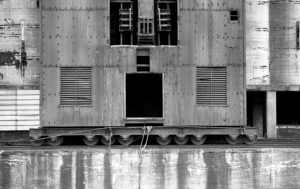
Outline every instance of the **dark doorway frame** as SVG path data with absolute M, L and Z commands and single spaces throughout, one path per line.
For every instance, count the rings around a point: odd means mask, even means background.
M 267 94 L 266 96 L 266 91 L 247 91 L 247 125 L 250 126 L 257 127 L 258 137 L 266 137 L 267 133 L 266 120 L 267 120 L 266 113 L 266 100 Z
M 126 73 L 125 76 L 125 117 L 128 118 L 163 118 L 164 113 L 163 110 L 163 73 Z M 149 95 L 151 95 L 147 93 L 152 90 L 156 90 L 153 92 L 158 94 L 153 94 L 155 99 L 149 99 Z M 151 101 L 138 101 L 144 98 Z M 154 79 L 154 85 L 150 83 L 151 79 Z M 138 94 L 143 95 L 138 97 Z
M 300 92 L 298 91 L 278 91 L 276 96 L 276 100 L 277 104 L 276 108 L 277 116 L 276 114 L 277 119 L 276 121 L 277 125 L 300 125 L 300 118 L 299 114 L 300 110 Z

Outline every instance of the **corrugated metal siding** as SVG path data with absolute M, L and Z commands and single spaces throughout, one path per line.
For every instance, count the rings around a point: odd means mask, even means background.
M 39 110 L 40 96 L 40 90 L 0 90 L 0 130 L 4 131 L 5 130 L 28 130 L 31 128 L 36 128 L 40 126 Z
M 226 67 L 197 67 L 196 72 L 196 90 L 197 88 L 196 103 L 198 105 L 226 105 L 227 103 L 227 74 Z
M 61 67 L 61 71 L 60 76 L 61 80 L 60 87 L 60 104 L 63 105 L 70 105 L 74 106 L 79 105 L 91 105 L 92 101 L 92 97 L 91 93 L 92 83 L 91 72 L 92 68 L 90 67 Z

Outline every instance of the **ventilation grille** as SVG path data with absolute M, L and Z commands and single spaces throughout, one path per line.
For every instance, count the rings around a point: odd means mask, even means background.
M 196 104 L 199 105 L 226 105 L 227 103 L 227 72 L 225 67 L 197 67 L 196 70 Z
M 84 105 L 91 105 L 92 101 L 91 100 L 91 92 L 92 94 L 91 88 L 92 84 L 91 79 L 91 67 L 61 67 L 60 80 L 61 78 L 60 91 L 60 104 L 63 105 L 77 106 Z

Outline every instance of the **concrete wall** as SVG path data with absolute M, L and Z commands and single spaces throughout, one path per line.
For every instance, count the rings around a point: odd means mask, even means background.
M 270 73 L 269 62 L 270 64 L 269 55 L 269 0 L 264 1 L 256 0 L 246 0 L 246 65 L 247 85 L 270 85 Z
M 272 0 L 274 1 L 246 0 L 246 43 L 247 83 L 249 85 L 270 85 L 273 87 L 280 85 L 290 86 L 291 85 L 300 85 L 300 67 L 299 54 L 300 50 L 296 49 L 296 22 L 300 20 L 300 5 L 298 1 Z
M 39 25 L 40 15 L 37 0 L 1 0 L 0 3 L 0 86 L 18 86 L 31 85 L 39 86 L 39 82 L 40 66 L 39 62 L 40 52 L 40 42 Z M 27 66 L 23 67 L 24 69 L 23 73 L 20 65 L 21 45 L 22 30 L 21 21 L 24 21 L 24 29 L 25 51 L 27 55 L 26 59 L 27 61 Z
M 300 91 L 300 60 L 299 62 L 300 51 L 297 47 L 296 43 L 297 41 L 297 22 L 300 21 L 300 5 L 299 1 L 271 0 L 262 1 L 258 0 L 246 0 L 246 58 L 247 80 L 247 88 L 250 90 L 263 90 L 267 91 L 267 107 L 266 112 L 267 118 L 267 137 L 270 138 L 292 136 L 290 133 L 292 132 L 294 136 L 298 136 L 299 131 L 295 132 L 300 127 L 294 126 L 293 128 L 277 126 L 276 117 L 276 91 Z M 300 114 L 299 110 L 297 113 Z
M 40 53 L 40 39 L 39 24 L 40 20 L 39 5 L 37 0 L 0 0 L 0 131 L 5 131 L 28 130 L 31 128 L 39 127 L 39 85 L 40 65 L 39 61 Z M 23 52 L 26 53 L 26 57 L 22 60 L 28 64 L 22 66 L 21 55 L 21 50 L 22 42 L 25 48 Z M 5 137 L 1 136 L 2 140 Z M 21 89 L 28 89 L 26 90 L 19 90 Z
M 298 1 L 270 1 L 270 9 L 269 13 L 270 19 L 269 25 L 270 23 L 270 55 L 271 85 L 300 85 L 300 62 L 299 60 L 300 50 L 296 48 L 296 22 L 300 20 L 300 5 Z

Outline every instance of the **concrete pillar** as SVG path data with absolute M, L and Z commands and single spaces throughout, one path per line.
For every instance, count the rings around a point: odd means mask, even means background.
M 276 92 L 272 91 L 268 91 L 267 93 L 266 106 L 267 116 L 266 114 L 267 119 L 266 123 L 267 131 L 267 138 L 277 138 L 276 122 L 277 118 L 276 108 Z
M 261 103 L 257 103 L 253 105 L 253 126 L 257 128 L 258 136 L 259 137 L 263 137 L 263 120 L 264 122 L 263 117 L 264 114 L 263 109 L 263 104 Z

